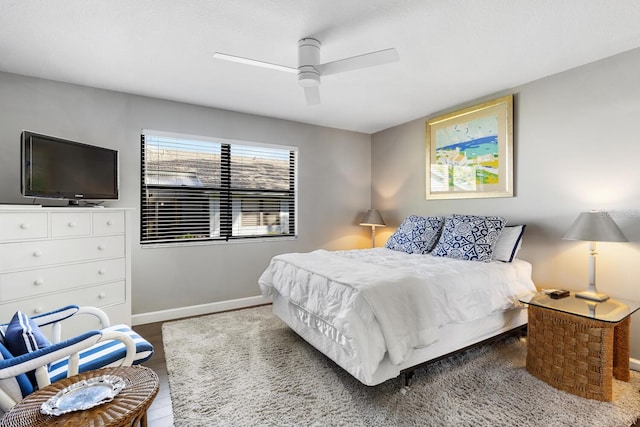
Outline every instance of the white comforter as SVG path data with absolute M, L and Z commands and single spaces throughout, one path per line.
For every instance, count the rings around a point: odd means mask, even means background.
M 517 296 L 536 291 L 531 278 L 531 265 L 525 261 L 515 260 L 511 263 L 462 261 L 428 255 L 408 254 L 383 248 L 331 252 L 319 250 L 308 253 L 294 253 L 275 256 L 258 281 L 264 296 L 271 296 L 274 290 L 306 311 L 322 319 L 339 331 L 346 349 L 357 354 L 365 370 L 372 373 L 387 352 L 392 364 L 400 364 L 410 356 L 413 348 L 425 346 L 438 339 L 438 327 L 453 322 L 468 322 L 517 305 Z

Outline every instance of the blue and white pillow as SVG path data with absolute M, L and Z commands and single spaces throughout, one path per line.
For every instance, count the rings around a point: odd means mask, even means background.
M 432 255 L 437 256 L 447 257 L 455 259 L 476 261 L 483 262 L 491 262 L 493 250 L 506 223 L 505 218 L 494 216 L 452 215 L 446 218 L 442 234 L 436 246 L 432 252 Z
M 14 356 L 18 356 L 32 352 L 42 348 L 45 348 L 51 345 L 50 341 L 47 338 L 40 330 L 36 323 L 21 311 L 17 311 L 7 326 L 5 333 L 5 343 L 8 349 Z
M 385 245 L 386 248 L 411 254 L 425 254 L 430 252 L 437 241 L 442 229 L 444 217 L 426 217 L 411 215 L 404 219 L 399 227 L 387 241 Z
M 12 355 L 16 357 L 44 348 L 48 347 L 52 344 L 47 337 L 43 334 L 35 322 L 21 311 L 17 311 L 7 326 L 4 337 L 5 345 Z M 27 376 L 35 387 L 36 383 L 34 371 L 27 372 Z

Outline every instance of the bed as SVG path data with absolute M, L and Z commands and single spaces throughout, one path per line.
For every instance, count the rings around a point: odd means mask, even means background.
M 457 216 L 443 218 L 409 216 L 382 248 L 335 251 L 318 250 L 307 253 L 292 253 L 275 256 L 259 279 L 262 294 L 272 298 L 274 313 L 304 339 L 365 385 L 373 386 L 406 372 L 412 372 L 412 368 L 500 334 L 520 328 L 527 323 L 527 310 L 518 302 L 518 297 L 536 291 L 531 278 L 532 269 L 529 263 L 516 257 L 525 226 L 506 227 L 502 217 Z M 487 218 L 499 218 L 492 226 L 487 224 Z

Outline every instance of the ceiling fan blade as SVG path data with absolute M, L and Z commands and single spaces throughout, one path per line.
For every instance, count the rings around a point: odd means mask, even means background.
M 319 86 L 312 86 L 310 87 L 304 87 L 305 97 L 306 97 L 307 105 L 311 106 L 320 104 L 320 99 Z
M 216 52 L 212 55 L 216 59 L 223 60 L 256 66 L 271 69 L 293 73 L 298 73 L 298 69 L 286 66 L 255 60 L 227 54 Z
M 374 66 L 394 62 L 399 60 L 399 56 L 395 48 L 391 48 L 389 49 L 381 50 L 344 59 L 320 65 L 317 68 L 322 76 Z

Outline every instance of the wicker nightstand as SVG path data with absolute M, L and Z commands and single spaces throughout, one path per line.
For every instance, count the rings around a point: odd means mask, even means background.
M 572 296 L 555 300 L 541 292 L 519 300 L 529 305 L 528 314 L 527 358 L 526 365 L 529 373 L 557 388 L 583 397 L 603 401 L 612 401 L 612 377 L 625 381 L 629 381 L 629 332 L 630 316 L 640 308 L 640 303 L 632 301 L 610 299 L 604 302 L 594 302 Z

